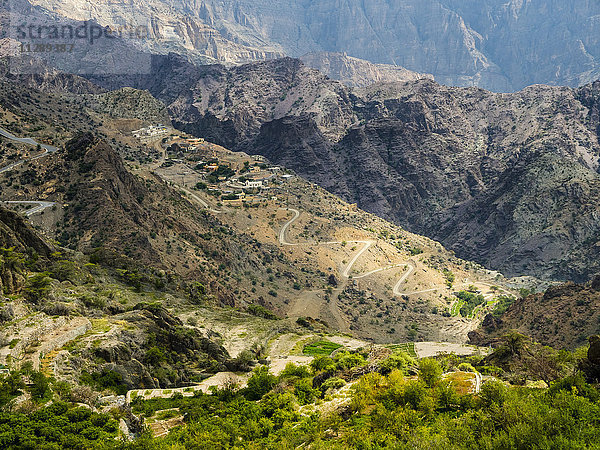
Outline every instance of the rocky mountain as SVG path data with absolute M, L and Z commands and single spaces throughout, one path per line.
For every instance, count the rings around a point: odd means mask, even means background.
M 398 65 L 419 73 L 431 73 L 441 83 L 462 86 L 477 86 L 496 91 L 513 91 L 537 83 L 575 86 L 594 81 L 599 75 L 600 42 L 597 17 L 600 13 L 600 5 L 594 1 L 569 2 L 537 0 L 490 0 L 476 1 L 454 0 L 381 0 L 366 2 L 352 0 L 342 3 L 332 1 L 288 0 L 275 3 L 262 0 L 226 2 L 218 0 L 192 1 L 186 0 L 114 3 L 77 0 L 32 0 L 33 5 L 76 20 L 94 20 L 103 25 L 135 28 L 141 26 L 148 31 L 143 46 L 157 53 L 178 52 L 198 61 L 234 64 L 283 56 L 299 57 L 310 52 L 340 52 L 375 63 Z
M 365 87 L 377 82 L 396 82 L 413 81 L 424 78 L 433 79 L 432 75 L 415 73 L 402 67 L 383 64 L 373 64 L 368 61 L 355 58 L 349 56 L 345 53 L 325 52 L 315 52 L 304 55 L 300 58 L 307 66 L 318 70 L 332 79 L 340 81 L 348 86 L 357 87 Z
M 130 131 L 165 120 L 165 107 L 148 92 L 129 88 L 100 93 L 48 93 L 12 80 L 0 78 L 0 127 L 56 145 L 59 151 L 14 167 L 0 177 L 0 199 L 23 203 L 37 198 L 49 203 L 42 213 L 33 215 L 31 220 L 65 248 L 82 253 L 99 265 L 120 268 L 119 278 L 139 290 L 141 286 L 170 284 L 197 301 L 243 309 L 259 308 L 263 315 L 297 318 L 309 316 L 332 327 L 370 340 L 385 341 L 392 335 L 402 339 L 410 335 L 455 341 L 463 340 L 473 324 L 448 313 L 454 298 L 446 277 L 482 283 L 481 290 L 503 282 L 503 276 L 457 258 L 439 244 L 365 212 L 297 176 L 282 173 L 283 168 L 261 168 L 260 158 L 232 152 L 209 141 L 195 144 L 197 150 L 180 151 L 189 135 L 172 129 L 152 140 L 139 140 Z M 348 95 L 344 86 L 296 60 L 276 60 L 283 67 L 295 64 L 279 81 L 284 87 L 291 77 L 301 89 L 316 83 L 323 107 L 330 105 L 329 117 L 336 115 L 334 95 Z M 232 207 L 226 206 L 244 178 L 260 175 L 270 180 L 268 190 L 248 193 L 248 202 Z M 19 158 L 32 157 L 36 150 L 0 139 L 0 168 Z M 220 160 L 220 173 L 229 174 L 229 165 L 239 172 L 230 184 L 202 170 L 204 160 Z M 174 82 L 194 66 L 176 63 L 180 58 L 171 56 L 176 73 L 163 73 L 172 81 L 163 93 L 170 96 Z M 306 106 L 294 93 L 283 103 L 296 111 Z M 298 246 L 284 244 L 286 222 L 289 238 L 307 243 Z M 161 76 L 139 78 L 159 89 Z M 226 69 L 217 66 L 203 68 L 213 74 Z M 296 222 L 288 208 L 298 209 L 300 219 Z M 363 281 L 351 283 L 347 280 L 353 272 Z M 311 77 L 303 81 L 294 71 L 301 70 Z M 311 241 L 320 240 L 335 244 L 321 246 Z M 273 86 L 273 95 L 279 98 L 278 86 Z M 14 207 L 24 212 L 27 208 L 20 204 Z M 341 126 L 331 133 L 344 133 Z M 425 289 L 425 294 L 407 295 Z M 253 83 L 263 78 L 258 72 Z M 168 145 L 164 140 L 183 144 Z M 402 302 L 395 301 L 406 292 Z M 249 74 L 254 66 L 245 66 Z M 394 318 L 382 320 L 384 314 Z
M 584 280 L 598 271 L 598 197 L 600 193 L 598 128 L 598 83 L 578 89 L 534 86 L 513 94 L 495 94 L 481 89 L 444 87 L 430 80 L 375 85 L 362 89 L 350 89 L 291 58 L 228 69 L 220 65 L 196 68 L 174 56 L 155 59 L 155 76 L 94 79 L 112 89 L 126 84 L 147 90 L 167 103 L 176 127 L 237 150 L 263 154 L 276 163 L 282 164 L 370 212 L 434 238 L 464 257 L 511 275 L 531 274 L 548 278 Z
M 487 345 L 495 343 L 504 335 L 514 330 L 531 337 L 542 344 L 562 348 L 575 348 L 586 343 L 588 335 L 598 333 L 600 329 L 600 278 L 596 278 L 592 281 L 584 284 L 568 283 L 551 287 L 542 293 L 527 296 L 516 301 L 505 313 L 497 317 L 488 314 L 479 329 L 469 334 L 470 341 L 476 345 Z
M 44 257 L 48 257 L 56 248 L 46 242 L 35 232 L 31 226 L 24 218 L 12 211 L 0 207 L 0 291 L 7 295 L 18 293 L 25 284 L 26 278 L 22 265 L 23 261 L 20 255 L 25 253 L 34 254 Z

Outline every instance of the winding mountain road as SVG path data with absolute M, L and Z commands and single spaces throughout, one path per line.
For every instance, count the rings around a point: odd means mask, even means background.
M 0 174 L 8 172 L 25 163 L 36 160 L 58 151 L 58 148 L 47 144 L 38 143 L 33 138 L 19 138 L 6 130 L 0 127 L 0 135 L 10 140 L 21 143 L 35 146 L 39 146 L 45 151 L 42 153 L 32 157 L 19 160 L 1 168 L 0 169 Z M 26 201 L 4 201 L 0 202 L 6 204 L 14 204 L 37 205 L 25 212 L 25 215 L 28 217 L 41 212 L 56 205 L 56 203 L 52 202 L 37 200 L 30 200 Z
M 36 201 L 0 201 L 0 203 L 7 204 L 17 204 L 34 205 L 38 205 L 26 211 L 25 214 L 28 217 L 43 211 L 44 210 L 52 207 L 56 205 L 56 202 Z
M 396 296 L 406 295 L 410 294 L 399 290 L 408 278 L 416 269 L 416 263 L 410 259 L 407 263 L 399 263 L 382 267 L 363 274 L 351 276 L 351 270 L 360 257 L 367 252 L 372 245 L 377 242 L 373 240 L 357 240 L 355 241 L 346 241 L 346 243 L 363 244 L 363 247 L 357 252 L 346 266 L 342 272 L 342 276 L 347 279 L 362 279 L 374 274 L 384 271 L 400 267 L 409 267 L 393 288 L 393 294 Z M 300 211 L 292 208 L 283 208 L 293 213 L 293 217 L 282 226 L 279 235 L 279 243 L 284 246 L 299 246 L 322 245 L 342 245 L 343 241 L 328 241 L 315 244 L 305 243 L 292 243 L 287 240 L 287 233 L 289 228 L 300 216 Z

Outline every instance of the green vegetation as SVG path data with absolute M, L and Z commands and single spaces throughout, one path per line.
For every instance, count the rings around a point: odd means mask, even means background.
M 447 269 L 443 269 L 442 273 L 446 279 L 446 283 L 448 287 L 448 288 L 452 288 L 455 280 L 455 276 L 453 272 Z
M 236 194 L 235 194 L 231 193 L 233 194 L 229 194 L 223 195 L 221 196 L 221 200 L 238 200 L 239 198 L 240 197 Z
M 253 315 L 259 317 L 260 317 L 271 320 L 277 320 L 278 318 L 275 314 L 266 308 L 260 305 L 255 304 L 251 304 L 253 305 L 248 306 L 248 312 Z
M 101 389 L 110 389 L 119 394 L 125 394 L 128 390 L 126 385 L 124 385 L 122 377 L 119 373 L 108 370 L 97 372 L 90 373 L 83 371 L 80 379 L 82 383 Z M 151 348 L 148 353 L 152 352 Z
M 29 278 L 27 284 L 24 294 L 27 299 L 33 303 L 38 303 L 42 301 L 49 291 L 52 280 L 49 276 L 51 274 L 48 272 L 42 272 L 34 275 Z
M 218 165 L 220 166 L 213 172 L 208 175 L 206 179 L 209 183 L 213 184 L 218 182 L 221 177 L 223 177 L 226 179 L 230 178 L 235 175 L 235 171 L 230 168 L 230 167 L 222 165 Z
M 118 421 L 107 414 L 95 413 L 84 407 L 74 407 L 64 402 L 58 402 L 29 414 L 17 413 L 0 413 L 0 447 L 7 449 L 11 448 L 52 449 L 58 448 L 87 449 L 116 448 L 117 444 L 116 437 L 118 429 Z
M 315 356 L 327 356 L 337 349 L 342 347 L 341 345 L 325 340 L 320 341 L 316 342 L 305 345 L 302 352 L 306 355 Z
M 133 413 L 152 418 L 157 412 L 177 408 L 184 417 L 185 426 L 176 429 L 163 439 L 152 439 L 145 435 L 129 446 L 135 449 L 200 448 L 314 448 L 319 449 L 374 448 L 523 449 L 544 448 L 555 449 L 596 448 L 600 438 L 600 391 L 587 382 L 578 368 L 581 353 L 555 352 L 563 367 L 560 377 L 550 380 L 550 389 L 531 389 L 495 380 L 485 381 L 479 394 L 473 394 L 473 375 L 453 371 L 448 377 L 442 377 L 442 371 L 462 370 L 469 372 L 483 369 L 492 359 L 504 365 L 519 364 L 519 354 L 537 355 L 541 348 L 520 335 L 510 335 L 489 359 L 479 357 L 461 358 L 453 355 L 421 360 L 418 364 L 405 353 L 397 352 L 367 373 L 353 380 L 355 384 L 348 390 L 349 402 L 338 409 L 324 408 L 322 413 L 305 413 L 302 405 L 319 405 L 345 386 L 352 370 L 342 368 L 331 358 L 319 357 L 311 365 L 311 370 L 290 364 L 279 377 L 272 376 L 265 367 L 255 371 L 247 388 L 218 390 L 212 395 L 197 393 L 191 398 L 135 400 Z M 525 368 L 528 379 L 538 379 L 539 372 Z M 397 367 L 381 369 L 389 360 L 402 361 Z M 416 373 L 418 377 L 407 377 Z
M 411 247 L 409 250 L 410 256 L 416 256 L 423 253 L 423 250 L 420 248 L 415 247 Z
M 471 292 L 465 291 L 459 291 L 456 296 L 462 303 L 458 310 L 463 317 L 472 318 L 474 311 L 477 306 L 481 305 L 486 301 L 483 295 Z
M 524 288 L 520 288 L 519 290 L 519 294 L 521 298 L 525 298 L 536 293 L 535 292 L 533 289 Z
M 503 315 L 512 305 L 516 300 L 516 298 L 512 296 L 505 296 L 507 295 L 498 297 L 496 306 L 492 312 L 493 317 L 499 317 Z
M 174 393 L 170 398 L 145 400 L 139 396 L 132 399 L 132 413 L 152 421 L 182 416 L 185 423 L 161 439 L 144 432 L 130 443 L 116 439 L 120 413 L 102 414 L 61 401 L 38 406 L 33 412 L 0 412 L 0 447 L 5 448 L 115 448 L 135 450 L 194 448 L 258 448 L 374 449 L 378 448 L 519 449 L 559 449 L 596 448 L 600 438 L 600 390 L 589 382 L 599 368 L 591 368 L 585 351 L 557 351 L 540 345 L 515 332 L 503 337 L 499 346 L 489 357 L 445 355 L 417 361 L 406 353 L 396 350 L 385 359 L 367 362 L 365 352 L 338 351 L 334 357 L 318 355 L 308 367 L 288 364 L 279 376 L 272 375 L 266 365 L 256 368 L 244 389 L 231 384 L 208 395 L 196 390 L 191 398 Z M 501 379 L 486 380 L 478 393 L 474 393 L 474 372 L 490 373 L 491 368 Z M 4 387 L 15 392 L 25 388 L 16 375 L 3 378 Z M 524 388 L 524 380 L 545 381 L 549 389 Z
M 462 307 L 464 303 L 464 300 L 458 299 L 453 303 L 453 304 L 450 311 L 450 315 L 453 317 L 455 317 L 459 315 L 460 314 L 460 310 Z

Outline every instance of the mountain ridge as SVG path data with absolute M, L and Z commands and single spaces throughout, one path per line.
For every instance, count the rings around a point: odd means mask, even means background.
M 229 68 L 214 65 L 195 69 L 192 65 L 178 64 L 178 56 L 156 57 L 157 76 L 141 78 L 94 78 L 101 85 L 114 89 L 126 84 L 148 90 L 167 104 L 176 128 L 246 153 L 261 153 L 277 164 L 285 165 L 348 201 L 389 220 L 440 241 L 459 255 L 514 276 L 529 275 L 584 281 L 598 272 L 598 213 L 593 200 L 599 195 L 598 82 L 578 89 L 537 85 L 512 94 L 497 94 L 477 88 L 449 88 L 426 79 L 402 83 L 382 83 L 359 89 L 349 88 L 290 58 Z
M 187 0 L 138 2 L 117 5 L 101 2 L 42 0 L 31 0 L 34 5 L 76 20 L 95 20 L 104 25 L 143 25 L 150 30 L 151 39 L 145 45 L 154 52 L 165 54 L 173 50 L 197 62 L 236 64 L 287 56 L 298 57 L 310 52 L 340 52 L 378 64 L 398 65 L 419 73 L 431 73 L 440 83 L 461 86 L 478 86 L 497 92 L 516 91 L 533 84 L 543 84 L 578 86 L 591 82 L 600 76 L 600 42 L 596 18 L 600 13 L 600 4 L 590 1 L 574 4 L 554 0 L 548 5 L 545 0 L 520 1 L 406 0 L 399 2 L 383 0 L 367 3 L 351 0 L 341 5 L 329 0 L 323 1 L 291 0 L 275 3 L 241 0 L 229 3 L 217 0 L 206 0 L 200 3 Z

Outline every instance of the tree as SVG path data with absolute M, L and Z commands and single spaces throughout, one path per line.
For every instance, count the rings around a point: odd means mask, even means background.
M 501 382 L 497 381 L 489 381 L 482 385 L 480 394 L 480 398 L 482 403 L 487 407 L 489 407 L 494 404 L 502 406 L 506 400 L 508 391 L 506 387 Z
M 144 358 L 145 362 L 153 366 L 157 366 L 166 359 L 164 353 L 159 347 L 153 346 L 146 353 Z
M 277 379 L 274 375 L 270 374 L 269 369 L 265 366 L 260 366 L 254 370 L 253 374 L 248 381 L 248 384 L 245 390 L 245 395 L 248 400 L 259 400 L 268 392 L 273 388 Z
M 39 372 L 33 372 L 30 377 L 32 384 L 31 390 L 31 394 L 34 399 L 39 400 L 44 399 L 49 392 L 49 385 L 48 381 L 46 377 L 43 373 Z
M 49 291 L 52 280 L 49 276 L 49 272 L 41 272 L 43 273 L 38 273 L 29 278 L 25 292 L 27 299 L 35 303 L 39 303 L 46 295 Z
M 432 387 L 441 380 L 442 369 L 438 361 L 432 358 L 424 358 L 419 361 L 419 377 L 428 387 Z

